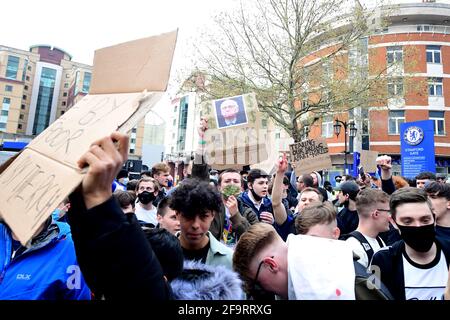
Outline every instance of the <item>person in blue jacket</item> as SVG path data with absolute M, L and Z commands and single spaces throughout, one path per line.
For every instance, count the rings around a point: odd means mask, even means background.
M 53 221 L 50 216 L 33 237 L 30 248 L 22 246 L 5 222 L 0 222 L 0 300 L 90 300 L 91 294 L 78 265 L 69 225 L 65 223 Z

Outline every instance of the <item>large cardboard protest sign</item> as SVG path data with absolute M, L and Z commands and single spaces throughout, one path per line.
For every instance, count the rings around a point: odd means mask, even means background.
M 290 145 L 290 150 L 291 160 L 295 165 L 295 172 L 297 176 L 314 171 L 318 171 L 326 169 L 332 168 L 332 164 L 327 145 L 325 138 L 319 138 L 317 139 L 311 139 Z
M 227 168 L 238 168 L 243 166 L 262 162 L 268 158 L 267 146 L 268 132 L 262 125 L 262 116 L 258 108 L 255 93 L 238 96 L 225 98 L 207 102 L 202 105 L 202 116 L 208 120 L 208 129 L 205 134 L 206 150 L 206 160 L 211 167 L 219 170 Z
M 360 155 L 360 166 L 362 166 L 363 167 L 365 172 L 369 172 L 372 173 L 377 172 L 377 167 L 376 160 L 378 156 L 378 152 L 376 151 L 361 150 Z
M 106 86 L 96 89 L 97 94 L 90 94 L 85 97 L 32 141 L 27 147 L 14 161 L 6 163 L 0 170 L 0 186 L 3 190 L 0 194 L 0 215 L 6 222 L 17 236 L 22 244 L 26 245 L 38 229 L 62 200 L 80 184 L 84 175 L 83 171 L 78 168 L 77 161 L 89 148 L 92 142 L 109 135 L 114 131 L 125 133 L 129 132 L 161 98 L 168 83 L 160 83 L 153 88 L 151 81 L 141 86 L 138 82 L 134 82 L 135 88 L 139 90 L 143 88 L 152 92 L 119 93 L 109 94 L 111 90 L 121 92 L 120 83 L 116 81 L 111 89 Z M 151 73 L 150 77 L 155 77 L 161 69 L 165 71 L 160 75 L 163 80 L 168 78 L 176 37 L 171 33 L 166 36 L 171 39 L 165 48 L 159 47 L 159 52 L 166 54 L 171 58 L 165 61 L 166 66 Z M 115 62 L 118 72 L 117 79 L 126 73 L 125 69 L 136 70 L 130 64 L 142 64 L 142 61 L 119 60 L 120 55 Z M 133 41 L 134 48 L 138 48 L 140 41 L 143 43 L 141 50 L 146 50 L 151 43 L 148 39 Z M 123 77 L 123 88 L 131 88 L 126 81 L 131 77 Z M 103 49 L 101 54 L 107 57 L 107 49 Z M 105 66 L 97 57 L 100 66 Z M 154 45 L 162 46 L 158 40 Z M 94 65 L 94 76 L 98 69 Z M 127 68 L 122 67 L 127 64 Z

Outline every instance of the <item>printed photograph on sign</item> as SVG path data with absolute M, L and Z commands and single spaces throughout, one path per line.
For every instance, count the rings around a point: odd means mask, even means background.
M 244 101 L 242 96 L 235 96 L 237 97 L 227 98 L 223 99 L 214 101 L 215 111 L 218 128 L 221 129 L 244 124 L 248 124 L 248 119 Z

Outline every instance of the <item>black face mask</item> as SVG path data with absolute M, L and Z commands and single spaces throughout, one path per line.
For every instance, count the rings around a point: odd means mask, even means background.
M 138 195 L 139 202 L 140 202 L 145 205 L 149 204 L 149 203 L 154 201 L 156 198 L 156 196 L 154 194 L 147 191 L 145 191 L 139 194 Z
M 261 201 L 262 197 L 261 197 L 255 193 L 256 192 L 252 189 L 250 189 L 254 199 L 258 202 Z
M 426 252 L 430 250 L 434 242 L 435 238 L 435 228 L 434 223 L 428 225 L 417 227 L 404 226 L 396 224 L 401 232 L 401 236 L 405 243 L 413 249 L 419 252 Z

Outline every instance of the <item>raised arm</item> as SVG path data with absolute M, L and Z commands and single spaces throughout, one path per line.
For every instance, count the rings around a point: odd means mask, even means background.
M 128 137 L 119 133 L 114 134 L 94 142 L 88 152 L 83 155 L 79 162 L 80 169 L 88 166 L 88 170 L 80 187 L 70 195 L 71 207 L 68 214 L 77 256 L 80 268 L 88 285 L 98 298 L 129 300 L 155 299 L 160 300 L 169 298 L 169 289 L 164 279 L 161 267 L 154 253 L 134 215 L 125 215 L 112 195 L 111 184 L 127 158 L 128 148 Z
M 274 179 L 272 191 L 272 203 L 275 221 L 278 225 L 282 225 L 286 221 L 287 217 L 286 210 L 282 202 L 283 185 L 283 181 L 284 175 L 288 167 L 287 159 L 285 154 L 283 154 L 283 157 L 277 161 L 276 166 L 277 164 L 277 171 Z

